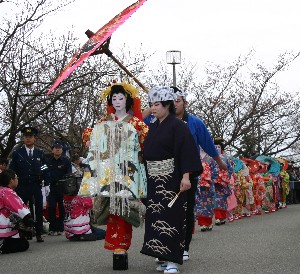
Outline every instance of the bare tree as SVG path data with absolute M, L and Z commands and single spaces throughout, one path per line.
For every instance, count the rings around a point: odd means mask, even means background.
M 249 55 L 243 58 L 240 57 L 234 64 L 227 67 L 216 66 L 212 69 L 207 69 L 207 78 L 204 84 L 195 85 L 191 91 L 195 98 L 191 103 L 190 110 L 203 119 L 210 129 L 213 136 L 220 136 L 225 138 L 233 153 L 245 157 L 249 157 L 261 154 L 273 156 L 283 155 L 286 151 L 290 151 L 295 143 L 299 142 L 300 138 L 300 130 L 299 115 L 297 110 L 299 106 L 299 97 L 288 93 L 281 90 L 274 80 L 276 74 L 284 69 L 294 60 L 299 56 L 299 53 L 295 54 L 286 53 L 279 56 L 277 62 L 274 68 L 268 69 L 258 63 L 255 70 L 249 72 L 249 67 L 246 68 L 252 53 Z
M 276 84 L 275 79 L 277 74 L 287 68 L 289 64 L 299 57 L 299 53 L 285 53 L 279 56 L 276 65 L 269 70 L 261 64 L 251 65 L 254 51 L 245 56 L 240 56 L 237 60 L 226 66 L 214 64 L 208 64 L 200 81 L 196 65 L 183 61 L 177 72 L 178 86 L 189 94 L 189 102 L 188 111 L 202 119 L 210 130 L 212 137 L 223 137 L 227 142 L 229 153 L 236 156 L 251 157 L 261 154 L 286 157 L 293 160 L 300 159 L 299 142 L 300 144 L 299 94 L 293 94 L 283 90 Z M 151 71 L 152 75 L 147 78 L 148 85 L 172 85 L 172 76 L 167 71 L 167 65 L 162 61 L 157 68 Z
M 40 24 L 43 18 L 56 9 L 50 7 L 50 1 L 35 1 L 35 5 L 27 3 L 27 9 L 22 9 L 21 17 L 16 16 L 16 22 L 8 20 L 6 29 L 1 30 L 4 34 L 1 44 L 0 59 L 1 64 L 0 73 L 0 112 L 1 118 L 0 149 L 2 156 L 7 156 L 16 143 L 16 137 L 21 128 L 27 125 L 36 126 L 41 132 L 40 145 L 45 148 L 49 147 L 54 138 L 62 137 L 63 133 L 67 133 L 67 141 L 71 143 L 80 142 L 82 130 L 89 126 L 93 126 L 103 112 L 102 104 L 98 100 L 98 91 L 107 87 L 108 79 L 119 78 L 119 68 L 114 62 L 105 56 L 99 55 L 91 57 L 69 77 L 61 83 L 54 93 L 49 96 L 45 95 L 56 78 L 78 48 L 76 40 L 70 33 L 60 37 L 42 35 L 42 43 L 34 39 L 36 26 Z M 140 51 L 133 59 L 125 58 L 126 50 L 123 50 L 122 62 L 138 74 L 147 56 Z

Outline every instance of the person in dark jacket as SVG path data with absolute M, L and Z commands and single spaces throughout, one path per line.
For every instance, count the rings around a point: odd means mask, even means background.
M 49 175 L 45 161 L 44 152 L 41 150 L 35 147 L 35 143 L 38 131 L 35 127 L 26 127 L 21 130 L 24 146 L 21 147 L 15 150 L 12 155 L 12 160 L 9 166 L 10 169 L 14 170 L 19 178 L 19 184 L 16 190 L 16 192 L 26 205 L 30 202 L 34 201 L 34 212 L 36 224 L 35 228 L 36 230 L 36 238 L 37 242 L 45 242 L 42 236 L 43 228 L 43 208 L 42 185 L 44 180 L 44 185 L 49 185 Z
M 47 165 L 49 170 L 50 178 L 50 192 L 48 198 L 48 203 L 49 227 L 49 235 L 53 236 L 56 235 L 61 235 L 64 231 L 64 224 L 65 212 L 63 202 L 64 195 L 63 188 L 63 183 L 59 181 L 61 180 L 67 175 L 71 174 L 72 170 L 71 161 L 67 157 L 63 156 L 63 144 L 59 141 L 55 141 L 52 146 L 52 151 L 53 155 L 47 159 Z M 58 218 L 56 218 L 56 211 L 57 205 L 59 211 Z

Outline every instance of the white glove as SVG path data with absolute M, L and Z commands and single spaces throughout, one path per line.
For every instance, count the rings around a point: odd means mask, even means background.
M 49 186 L 45 186 L 45 195 L 46 197 L 49 196 L 50 192 L 50 187 Z

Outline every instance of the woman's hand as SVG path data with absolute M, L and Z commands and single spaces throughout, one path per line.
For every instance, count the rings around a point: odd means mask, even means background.
M 191 184 L 189 178 L 189 173 L 185 173 L 184 175 L 183 173 L 183 177 L 181 181 L 180 188 L 180 192 L 183 192 L 190 189 L 191 188 Z

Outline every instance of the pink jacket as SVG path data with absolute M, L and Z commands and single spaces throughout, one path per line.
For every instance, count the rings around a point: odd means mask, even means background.
M 14 238 L 18 238 L 20 237 L 18 231 L 18 230 L 13 229 L 13 224 L 10 220 L 9 218 L 11 214 L 19 215 L 18 216 L 22 219 L 31 212 L 29 210 L 27 207 L 23 202 L 21 198 L 15 193 L 15 191 L 10 188 L 6 187 L 0 186 L 0 238 L 6 238 L 10 237 Z
M 66 216 L 64 224 L 65 233 L 67 238 L 69 238 L 75 234 L 79 235 L 84 234 L 88 234 L 92 233 L 91 229 L 90 224 L 89 210 L 93 208 L 93 203 L 92 198 L 88 197 L 72 196 L 65 196 L 64 199 L 65 212 Z

